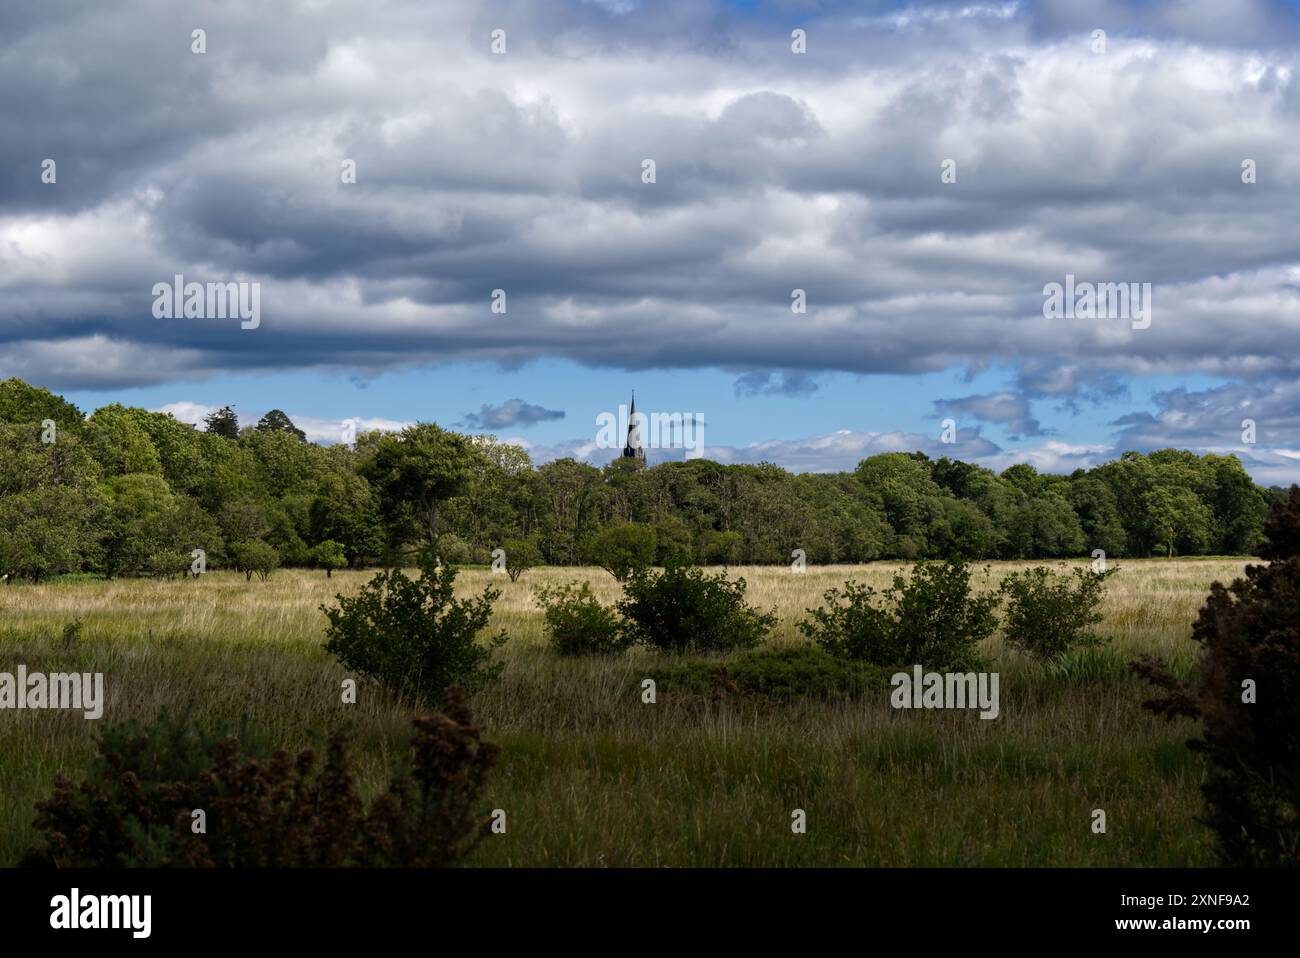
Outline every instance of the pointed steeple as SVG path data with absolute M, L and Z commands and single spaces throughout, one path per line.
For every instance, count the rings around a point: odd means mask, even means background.
M 621 455 L 625 458 L 635 458 L 643 463 L 645 459 L 645 452 L 642 446 L 637 425 L 635 406 L 635 393 L 633 389 L 629 418 L 629 422 L 625 446 Z

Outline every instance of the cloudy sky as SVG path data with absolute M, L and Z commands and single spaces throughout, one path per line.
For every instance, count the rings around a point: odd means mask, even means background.
M 568 454 L 603 462 L 596 419 L 637 393 L 638 410 L 703 416 L 706 456 L 728 462 L 770 460 L 797 470 L 846 469 L 874 451 L 923 449 L 1002 467 L 1021 460 L 1058 472 L 1161 446 L 1237 452 L 1260 482 L 1300 480 L 1300 8 L 1284 1 L 889 3 L 546 0 L 538 3 L 389 0 L 242 0 L 181 4 L 160 0 L 49 0 L 0 6 L 0 371 L 62 392 L 87 411 L 114 400 L 194 418 L 230 402 L 245 421 L 278 406 L 320 441 L 337 440 L 347 419 L 366 429 L 427 420 L 524 442 L 539 460 Z M 238 319 L 155 317 L 153 286 L 185 281 L 259 283 L 260 325 L 243 330 Z M 1044 285 L 1078 282 L 1152 284 L 1151 322 L 1044 316 Z M 1245 418 L 1256 421 L 1255 443 L 1242 442 Z M 805 290 L 806 312 L 792 310 L 793 290 Z M 940 441 L 948 418 L 957 442 Z

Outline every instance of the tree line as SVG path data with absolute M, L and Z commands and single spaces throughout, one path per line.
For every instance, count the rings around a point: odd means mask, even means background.
M 0 574 L 33 580 L 78 571 L 112 577 L 185 572 L 200 553 L 206 566 L 266 574 L 277 565 L 330 568 L 393 564 L 427 548 L 452 563 L 487 563 L 498 548 L 551 564 L 604 563 L 611 542 L 630 543 L 656 564 L 789 563 L 798 549 L 810 564 L 929 558 L 1026 559 L 1085 556 L 1100 548 L 1108 557 L 1254 554 L 1271 503 L 1285 499 L 1284 489 L 1256 486 L 1236 457 L 1168 449 L 1145 454 L 1131 452 L 1090 470 L 1051 476 L 1022 463 L 998 473 L 978 465 L 916 453 L 886 453 L 863 459 L 852 472 L 793 474 L 773 464 L 729 465 L 697 459 L 648 467 L 623 459 L 602 468 L 567 458 L 535 466 L 525 450 L 487 436 L 467 436 L 424 422 L 398 433 L 362 432 L 353 445 L 317 446 L 278 409 L 242 428 L 229 406 L 212 415 L 202 430 L 162 413 L 112 404 L 86 415 L 61 397 L 15 378 L 0 383 Z

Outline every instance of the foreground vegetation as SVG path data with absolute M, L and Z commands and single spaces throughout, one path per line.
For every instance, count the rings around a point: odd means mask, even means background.
M 578 865 L 854 864 L 859 865 L 1213 865 L 1212 834 L 1200 825 L 1202 764 L 1184 745 L 1197 727 L 1185 718 L 1167 722 L 1142 712 L 1151 688 L 1128 671 L 1127 662 L 1145 653 L 1163 659 L 1174 675 L 1189 673 L 1196 650 L 1190 627 L 1213 581 L 1239 576 L 1241 560 L 1126 560 L 1109 580 L 1097 634 L 1109 641 L 1045 663 L 992 635 L 980 649 L 1001 674 L 1001 717 L 990 723 L 971 713 L 894 711 L 886 694 L 782 701 L 672 681 L 691 659 L 638 646 L 619 656 L 563 657 L 547 648 L 534 587 L 583 582 L 607 606 L 623 594 L 614 578 L 598 568 L 534 569 L 515 581 L 484 569 L 462 571 L 455 592 L 468 600 L 488 586 L 501 590 L 487 630 L 512 636 L 496 653 L 502 679 L 474 695 L 474 719 L 503 751 L 485 788 L 482 813 L 503 808 L 509 828 L 485 838 L 468 859 L 471 864 Z M 265 583 L 232 573 L 211 573 L 197 580 L 142 581 L 62 580 L 0 588 L 0 669 L 103 671 L 106 677 L 105 721 L 153 718 L 164 705 L 213 728 L 248 718 L 269 740 L 291 749 L 323 746 L 334 731 L 349 734 L 358 791 L 373 799 L 402 768 L 416 702 L 362 680 L 356 705 L 341 704 L 340 687 L 351 675 L 325 651 L 323 605 L 359 592 L 372 573 L 279 571 Z M 76 778 L 93 758 L 98 724 L 69 713 L 0 712 L 0 864 L 13 865 L 35 841 L 33 802 L 49 796 L 56 773 Z M 783 567 L 731 569 L 748 580 L 748 601 L 778 614 L 768 643 L 779 648 L 807 648 L 797 623 L 849 577 L 884 591 L 906 566 L 882 563 L 860 568 L 811 566 L 800 576 Z M 997 563 L 974 574 L 976 590 L 989 593 L 1025 563 Z M 642 704 L 640 682 L 657 674 L 664 682 L 656 704 Z M 794 809 L 807 812 L 807 834 L 790 832 Z M 1107 834 L 1091 832 L 1093 809 L 1106 811 Z M 710 659 L 724 667 L 754 653 L 738 651 Z M 80 619 L 80 637 L 64 638 L 64 626 Z

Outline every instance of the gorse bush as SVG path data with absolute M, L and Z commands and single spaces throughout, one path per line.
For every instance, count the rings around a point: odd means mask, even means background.
M 744 579 L 729 580 L 724 572 L 711 577 L 700 569 L 682 565 L 672 565 L 660 571 L 641 569 L 632 572 L 625 585 L 625 596 L 616 606 L 628 622 L 633 638 L 663 651 L 720 651 L 749 648 L 761 642 L 778 621 L 775 611 L 764 613 L 750 607 L 745 601 L 746 583 Z
M 379 573 L 353 597 L 337 595 L 338 608 L 320 607 L 328 619 L 326 648 L 346 667 L 423 701 L 439 701 L 445 689 L 456 684 L 474 691 L 498 679 L 502 665 L 491 664 L 492 650 L 508 640 L 504 631 L 482 645 L 476 639 L 488 625 L 499 591 L 488 586 L 477 598 L 459 600 L 454 597 L 455 567 L 435 567 L 426 562 L 418 579 L 412 580 L 398 568 Z
M 357 794 L 344 737 L 334 735 L 319 769 L 314 752 L 261 754 L 265 745 L 203 732 L 188 721 L 166 717 L 148 728 L 135 724 L 107 728 L 101 736 L 99 754 L 86 780 L 77 785 L 60 776 L 50 799 L 38 802 L 36 826 L 45 843 L 28 851 L 22 864 L 37 867 L 314 867 L 447 866 L 464 857 L 488 831 L 488 821 L 479 805 L 486 778 L 498 755 L 499 747 L 481 740 L 461 690 L 452 690 L 445 713 L 413 719 L 412 762 L 368 808 Z M 196 834 L 194 811 L 203 811 L 205 828 Z
M 940 563 L 921 562 L 914 566 L 908 579 L 896 574 L 891 587 L 882 591 L 847 580 L 842 589 L 832 589 L 824 593 L 825 607 L 807 610 L 809 617 L 800 623 L 798 629 L 832 655 L 887 666 L 920 665 L 940 671 L 964 671 L 980 665 L 979 642 L 989 636 L 996 626 L 997 594 L 972 595 L 969 566 L 960 560 Z
M 1112 568 L 1104 572 L 1075 568 L 1071 576 L 1054 574 L 1050 569 L 1041 566 L 1008 575 L 1001 581 L 1000 592 L 1010 599 L 1002 623 L 1007 644 L 1043 660 L 1055 660 L 1075 649 L 1086 645 L 1097 644 L 1100 640 L 1090 633 L 1090 627 L 1104 620 L 1099 608 L 1105 592 L 1105 580 L 1117 570 Z
M 544 628 L 551 648 L 561 655 L 617 654 L 625 650 L 631 643 L 632 639 L 623 620 L 614 609 L 599 602 L 592 592 L 588 583 L 583 582 L 580 587 L 570 584 L 536 589 L 534 595 L 544 610 Z
M 1190 683 L 1179 680 L 1162 661 L 1145 659 L 1132 664 L 1135 671 L 1165 690 L 1165 696 L 1143 703 L 1148 710 L 1167 717 L 1186 716 L 1200 721 L 1203 735 L 1187 744 L 1207 757 L 1208 770 L 1202 789 L 1206 805 L 1202 821 L 1216 832 L 1221 860 L 1229 866 L 1300 866 L 1300 554 L 1300 487 L 1292 486 L 1289 502 L 1274 509 L 1265 527 L 1267 543 L 1261 554 L 1273 560 L 1268 566 L 1252 565 L 1228 587 L 1216 582 L 1193 627 L 1192 638 L 1205 649 Z

